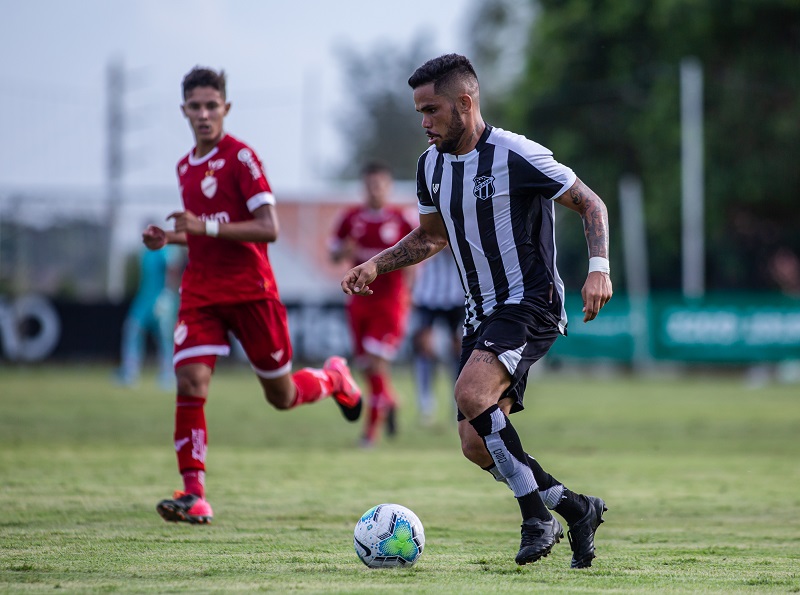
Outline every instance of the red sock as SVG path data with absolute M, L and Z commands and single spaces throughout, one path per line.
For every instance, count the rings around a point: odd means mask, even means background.
M 204 497 L 204 482 L 205 462 L 207 446 L 207 434 L 204 410 L 205 398 L 177 395 L 174 439 L 179 469 L 184 478 L 184 485 L 185 491 Z
M 365 436 L 366 440 L 372 442 L 377 438 L 378 430 L 384 416 L 384 411 L 385 407 L 384 402 L 386 393 L 385 389 L 386 385 L 386 380 L 384 376 L 380 374 L 370 374 L 367 379 L 370 387 L 369 402 L 369 408 L 366 420 Z
M 292 378 L 296 389 L 296 396 L 292 408 L 303 404 L 312 403 L 330 395 L 333 387 L 333 382 L 329 375 L 325 370 L 310 368 L 304 368 L 293 374 Z
M 395 406 L 396 402 L 394 394 L 394 390 L 389 377 L 388 376 L 376 374 L 377 375 L 370 375 L 368 380 L 372 394 L 380 396 L 377 401 L 384 410 Z
M 197 495 L 204 499 L 205 495 L 205 471 L 192 471 L 187 471 L 182 474 L 184 485 L 184 492 Z

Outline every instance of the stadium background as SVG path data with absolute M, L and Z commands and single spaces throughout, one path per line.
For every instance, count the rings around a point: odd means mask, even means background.
M 786 0 L 575 0 L 337 1 L 212 1 L 0 0 L 0 52 L 5 57 L 0 87 L 0 426 L 0 592 L 284 592 L 532 593 L 783 593 L 800 591 L 800 497 L 800 409 L 797 362 L 800 358 L 800 211 L 800 134 L 800 5 Z M 402 400 L 398 440 L 359 450 L 357 426 L 341 423 L 332 401 L 282 414 L 265 405 L 257 381 L 239 356 L 219 365 L 208 404 L 212 441 L 208 488 L 218 517 L 208 529 L 162 523 L 152 507 L 176 484 L 172 431 L 175 395 L 157 385 L 154 365 L 134 389 L 114 383 L 122 320 L 136 282 L 135 252 L 142 223 L 179 207 L 173 168 L 192 140 L 178 109 L 180 77 L 195 64 L 226 68 L 234 107 L 226 126 L 261 153 L 279 202 L 281 239 L 269 248 L 282 292 L 291 307 L 291 329 L 299 358 L 315 362 L 348 346 L 335 267 L 325 259 L 325 243 L 338 208 L 361 199 L 354 173 L 368 155 L 387 159 L 399 174 L 395 200 L 414 209 L 413 166 L 425 142 L 404 80 L 422 60 L 447 50 L 468 54 L 479 68 L 486 121 L 528 135 L 550 148 L 606 200 L 611 215 L 614 298 L 592 324 L 581 324 L 579 289 L 586 273 L 586 250 L 579 219 L 558 208 L 559 268 L 569 290 L 570 328 L 529 382 L 526 412 L 513 419 L 527 446 L 569 486 L 603 496 L 611 507 L 598 536 L 598 558 L 590 571 L 570 572 L 567 543 L 532 567 L 515 567 L 519 514 L 508 492 L 462 458 L 449 405 L 453 385 L 445 372 L 437 376 L 438 416 L 432 427 L 417 423 L 408 346 L 395 376 Z M 425 523 L 427 552 L 411 571 L 374 573 L 360 565 L 352 549 L 353 524 L 364 510 L 384 500 L 407 504 Z M 700 73 L 702 118 L 685 120 L 681 97 Z
M 691 30 L 676 32 L 684 16 L 668 2 L 627 9 L 601 1 L 569 4 L 499 1 L 459 5 L 460 21 L 447 29 L 457 50 L 470 53 L 483 76 L 487 118 L 543 142 L 601 193 L 611 212 L 615 298 L 594 324 L 581 325 L 579 291 L 585 264 L 578 222 L 559 216 L 559 267 L 572 293 L 568 306 L 570 338 L 558 342 L 547 363 L 588 362 L 641 371 L 661 365 L 722 365 L 737 371 L 763 364 L 778 365 L 778 380 L 798 381 L 795 360 L 800 359 L 800 264 L 796 202 L 798 141 L 787 122 L 800 110 L 797 77 L 785 77 L 797 61 L 797 9 L 780 2 L 738 2 L 734 12 L 715 2 L 699 2 Z M 180 150 L 149 177 L 157 150 L 143 159 L 135 144 L 159 141 L 156 130 L 136 131 L 147 119 L 136 99 L 142 95 L 140 57 L 110 52 L 91 80 L 74 80 L 65 95 L 55 84 L 54 108 L 45 109 L 36 69 L 5 83 L 5 114 L 33 103 L 47 123 L 52 117 L 102 129 L 100 181 L 64 183 L 64 173 L 47 176 L 52 157 L 35 137 L 50 135 L 54 144 L 78 141 L 34 121 L 27 122 L 28 144 L 6 143 L 0 154 L 0 353 L 3 362 L 98 360 L 113 362 L 118 355 L 119 327 L 136 282 L 135 252 L 142 223 L 179 207 L 175 189 L 163 182 Z M 241 81 L 232 85 L 231 99 L 244 105 L 245 115 L 227 126 L 261 151 L 278 197 L 283 235 L 270 250 L 284 299 L 290 306 L 298 358 L 312 361 L 348 346 L 340 310 L 339 269 L 329 263 L 324 248 L 337 211 L 361 198 L 353 174 L 366 156 L 376 155 L 391 161 L 400 176 L 395 199 L 414 210 L 413 182 L 406 182 L 422 145 L 416 116 L 410 109 L 403 74 L 438 49 L 419 32 L 412 40 L 337 41 L 338 90 L 334 117 L 306 105 L 300 115 L 301 132 L 327 147 L 313 146 L 294 180 L 284 177 L 276 151 L 258 127 L 248 134 L 265 89 L 249 93 Z M 758 35 L 744 52 L 731 49 L 753 22 L 771 23 L 789 45 Z M 100 90 L 104 111 L 89 114 L 74 95 L 81 86 Z M 591 31 L 593 38 L 566 44 L 558 36 L 570 27 Z M 781 271 L 773 263 L 779 253 L 789 260 Z M 304 81 L 299 99 L 305 106 L 309 91 Z M 358 88 L 359 107 L 346 94 Z M 179 146 L 189 146 L 186 130 Z M 637 31 L 650 34 L 646 44 Z

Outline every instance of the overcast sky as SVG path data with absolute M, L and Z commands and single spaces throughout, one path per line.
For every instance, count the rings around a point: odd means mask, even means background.
M 225 128 L 251 144 L 262 157 L 275 191 L 315 187 L 337 164 L 343 141 L 335 129 L 336 119 L 346 102 L 337 48 L 347 46 L 364 53 L 383 41 L 407 48 L 414 37 L 424 33 L 435 53 L 466 52 L 465 29 L 474 1 L 403 0 L 395 3 L 376 0 L 226 0 L 0 0 L 2 73 L 0 77 L 0 112 L 3 116 L 0 150 L 0 185 L 101 185 L 105 178 L 106 118 L 105 74 L 110 59 L 122 60 L 129 82 L 124 103 L 128 117 L 124 146 L 127 168 L 126 185 L 175 185 L 174 164 L 193 145 L 190 130 L 179 111 L 181 78 L 196 64 L 225 69 L 229 77 L 228 95 L 234 106 Z

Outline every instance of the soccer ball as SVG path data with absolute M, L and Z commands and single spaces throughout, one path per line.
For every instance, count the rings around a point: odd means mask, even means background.
M 360 560 L 369 568 L 410 567 L 415 563 L 423 552 L 425 541 L 423 527 L 418 517 L 409 509 L 400 505 L 387 503 L 378 505 L 365 512 L 357 523 L 354 532 L 354 548 Z

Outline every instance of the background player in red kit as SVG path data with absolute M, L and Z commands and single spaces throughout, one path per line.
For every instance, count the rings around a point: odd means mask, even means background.
M 357 359 L 367 378 L 369 387 L 369 408 L 363 441 L 364 446 L 372 445 L 377 438 L 381 422 L 387 421 L 387 434 L 392 435 L 396 432 L 396 410 L 397 402 L 390 376 L 390 363 L 395 357 L 405 335 L 410 301 L 409 288 L 405 270 L 381 276 L 371 287 L 375 293 L 369 297 L 355 295 L 350 298 L 347 308 Z M 400 208 L 388 205 L 392 189 L 393 178 L 389 166 L 379 162 L 370 162 L 361 170 L 366 199 L 364 204 L 347 210 L 340 220 L 331 243 L 331 257 L 336 263 L 348 258 L 355 265 L 393 245 L 412 230 L 411 224 L 407 221 Z
M 217 356 L 229 354 L 228 331 L 238 338 L 263 388 L 267 401 L 277 409 L 284 410 L 332 396 L 350 422 L 359 418 L 362 398 L 343 357 L 330 357 L 321 369 L 306 368 L 292 374 L 292 351 L 286 317 L 267 254 L 267 243 L 277 240 L 278 224 L 274 198 L 259 159 L 247 145 L 223 131 L 223 121 L 232 106 L 226 102 L 225 73 L 197 67 L 183 79 L 183 112 L 191 127 L 196 145 L 176 166 L 184 208 L 167 216 L 174 221 L 174 232 L 150 225 L 143 233 L 144 244 L 152 250 L 174 243 L 188 245 L 188 263 L 181 282 L 181 304 L 174 336 L 174 362 L 177 379 L 177 398 L 174 441 L 185 489 L 158 504 L 156 509 L 165 520 L 207 524 L 214 514 L 205 497 L 205 463 L 207 440 L 204 407 Z

